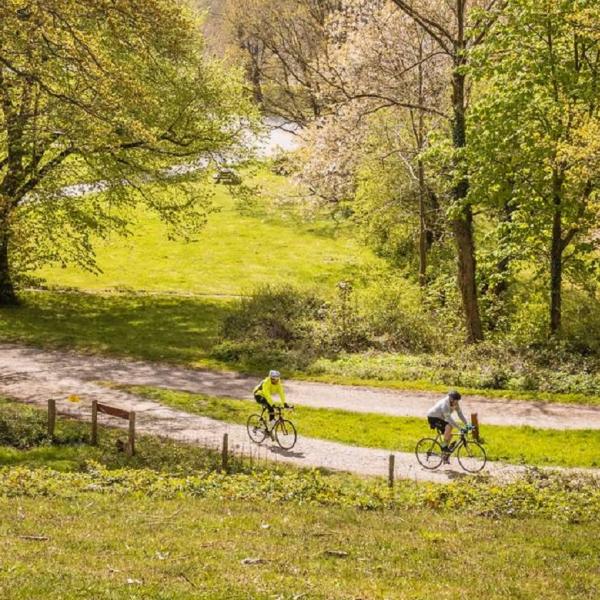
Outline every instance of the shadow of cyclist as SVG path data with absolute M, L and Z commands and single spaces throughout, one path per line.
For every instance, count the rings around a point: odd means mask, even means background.
M 285 450 L 277 446 L 270 446 L 269 448 L 270 452 L 276 454 L 291 458 L 305 458 L 305 453 L 301 452 L 289 450 Z

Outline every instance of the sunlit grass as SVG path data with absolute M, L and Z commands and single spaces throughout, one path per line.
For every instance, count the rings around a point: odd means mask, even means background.
M 569 467 L 600 467 L 600 430 L 570 430 L 560 431 L 534 428 L 527 426 L 485 426 L 481 427 L 488 459 L 512 463 L 545 466 L 551 465 Z M 370 413 L 355 413 L 347 411 L 328 409 L 318 409 L 297 405 L 289 417 L 295 422 L 300 435 L 365 447 L 382 448 L 396 451 L 413 452 L 417 441 L 421 438 L 432 435 L 425 418 L 399 417 Z M 260 407 L 253 401 L 229 399 L 156 388 L 127 385 L 126 389 L 178 409 L 233 423 L 244 424 L 251 412 L 260 412 Z

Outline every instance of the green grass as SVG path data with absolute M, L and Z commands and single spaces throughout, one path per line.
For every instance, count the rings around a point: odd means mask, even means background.
M 85 470 L 87 461 L 94 461 L 109 469 L 119 469 L 124 467 L 140 469 L 148 468 L 168 472 L 194 473 L 214 469 L 220 464 L 220 455 L 211 450 L 197 446 L 176 443 L 170 440 L 147 435 L 138 435 L 136 453 L 132 458 L 117 449 L 117 440 L 125 441 L 127 433 L 122 430 L 100 426 L 98 446 L 89 445 L 90 424 L 61 417 L 57 419 L 55 438 L 52 442 L 47 436 L 47 416 L 45 410 L 0 398 L 0 467 L 18 467 L 47 468 L 66 473 Z M 232 458 L 232 469 L 244 469 L 244 461 Z
M 561 431 L 538 429 L 530 427 L 490 426 L 481 429 L 489 459 L 515 463 L 543 466 L 551 465 L 569 467 L 600 467 L 600 430 L 571 430 Z M 301 435 L 329 440 L 358 446 L 380 448 L 398 451 L 413 452 L 418 439 L 431 434 L 424 418 L 397 417 L 371 413 L 354 413 L 340 410 L 318 409 L 297 405 L 290 417 L 295 423 Z M 233 423 L 245 424 L 250 413 L 257 412 L 258 405 L 252 401 L 213 397 L 157 388 L 127 386 L 126 389 L 175 408 Z
M 4 341 L 16 341 L 45 346 L 76 348 L 82 350 L 139 358 L 205 366 L 213 365 L 208 356 L 218 334 L 219 323 L 228 312 L 227 301 L 211 298 L 154 297 L 142 295 L 105 295 L 74 293 L 63 294 L 52 292 L 28 292 L 21 295 L 22 306 L 12 309 L 0 309 L 0 338 Z
M 44 411 L 0 399 L 0 597 L 12 600 L 59 598 L 66 600 L 163 599 L 285 599 L 408 598 L 413 599 L 477 597 L 533 599 L 596 598 L 600 592 L 600 573 L 597 560 L 600 549 L 600 523 L 596 517 L 600 503 L 600 488 L 593 481 L 550 479 L 536 475 L 501 487 L 482 478 L 460 480 L 446 486 L 400 482 L 391 490 L 383 481 L 295 470 L 290 467 L 238 464 L 233 474 L 215 472 L 215 452 L 145 436 L 138 440 L 138 455 L 130 459 L 115 451 L 114 442 L 123 432 L 101 427 L 99 449 L 84 444 L 87 425 L 59 417 L 57 447 L 44 442 Z M 6 448 L 8 440 L 29 449 Z M 243 564 L 244 559 L 260 559 L 259 564 Z
M 264 196 L 242 210 L 224 186 L 215 186 L 214 206 L 218 211 L 210 213 L 205 227 L 198 232 L 195 241 L 169 240 L 165 227 L 155 215 L 141 211 L 137 212 L 133 236 L 125 239 L 116 236 L 96 244 L 98 264 L 103 273 L 98 276 L 75 268 L 46 267 L 36 273 L 53 286 L 93 290 L 119 289 L 221 295 L 235 295 L 247 292 L 259 285 L 285 283 L 306 286 L 333 287 L 340 280 L 355 276 L 380 261 L 342 227 L 336 228 L 330 220 L 320 219 L 308 222 L 299 219 L 295 212 L 280 203 L 292 191 L 284 179 L 262 170 L 252 182 L 261 186 Z
M 600 581 L 597 558 L 600 552 L 600 524 L 572 525 L 540 519 L 515 520 L 440 514 L 430 510 L 401 510 L 371 513 L 349 508 L 302 507 L 210 499 L 160 500 L 140 496 L 90 494 L 64 499 L 0 498 L 0 595 L 8 600 L 47 598 L 103 600 L 152 598 L 158 600 L 195 599 L 333 599 L 364 598 L 451 599 L 471 597 L 563 600 L 599 597 Z M 263 564 L 243 565 L 245 558 L 262 558 Z M 330 551 L 345 552 L 345 556 L 331 556 Z

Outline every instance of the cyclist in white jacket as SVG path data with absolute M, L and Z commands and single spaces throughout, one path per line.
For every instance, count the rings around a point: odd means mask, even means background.
M 471 425 L 469 425 L 459 405 L 459 401 L 462 395 L 456 391 L 450 391 L 448 395 L 436 403 L 427 413 L 428 422 L 431 429 L 435 429 L 444 436 L 443 439 L 442 449 L 446 452 L 450 452 L 452 448 L 450 444 L 453 428 L 461 429 L 461 426 L 452 418 L 452 413 L 456 412 L 466 429 L 471 429 Z

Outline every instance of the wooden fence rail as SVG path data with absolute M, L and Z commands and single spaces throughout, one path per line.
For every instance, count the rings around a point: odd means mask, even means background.
M 95 399 L 92 402 L 92 418 L 91 445 L 97 445 L 98 441 L 98 413 L 105 414 L 111 416 L 128 420 L 128 443 L 126 449 L 127 456 L 133 456 L 135 453 L 135 411 L 130 411 L 104 404 L 98 403 Z

